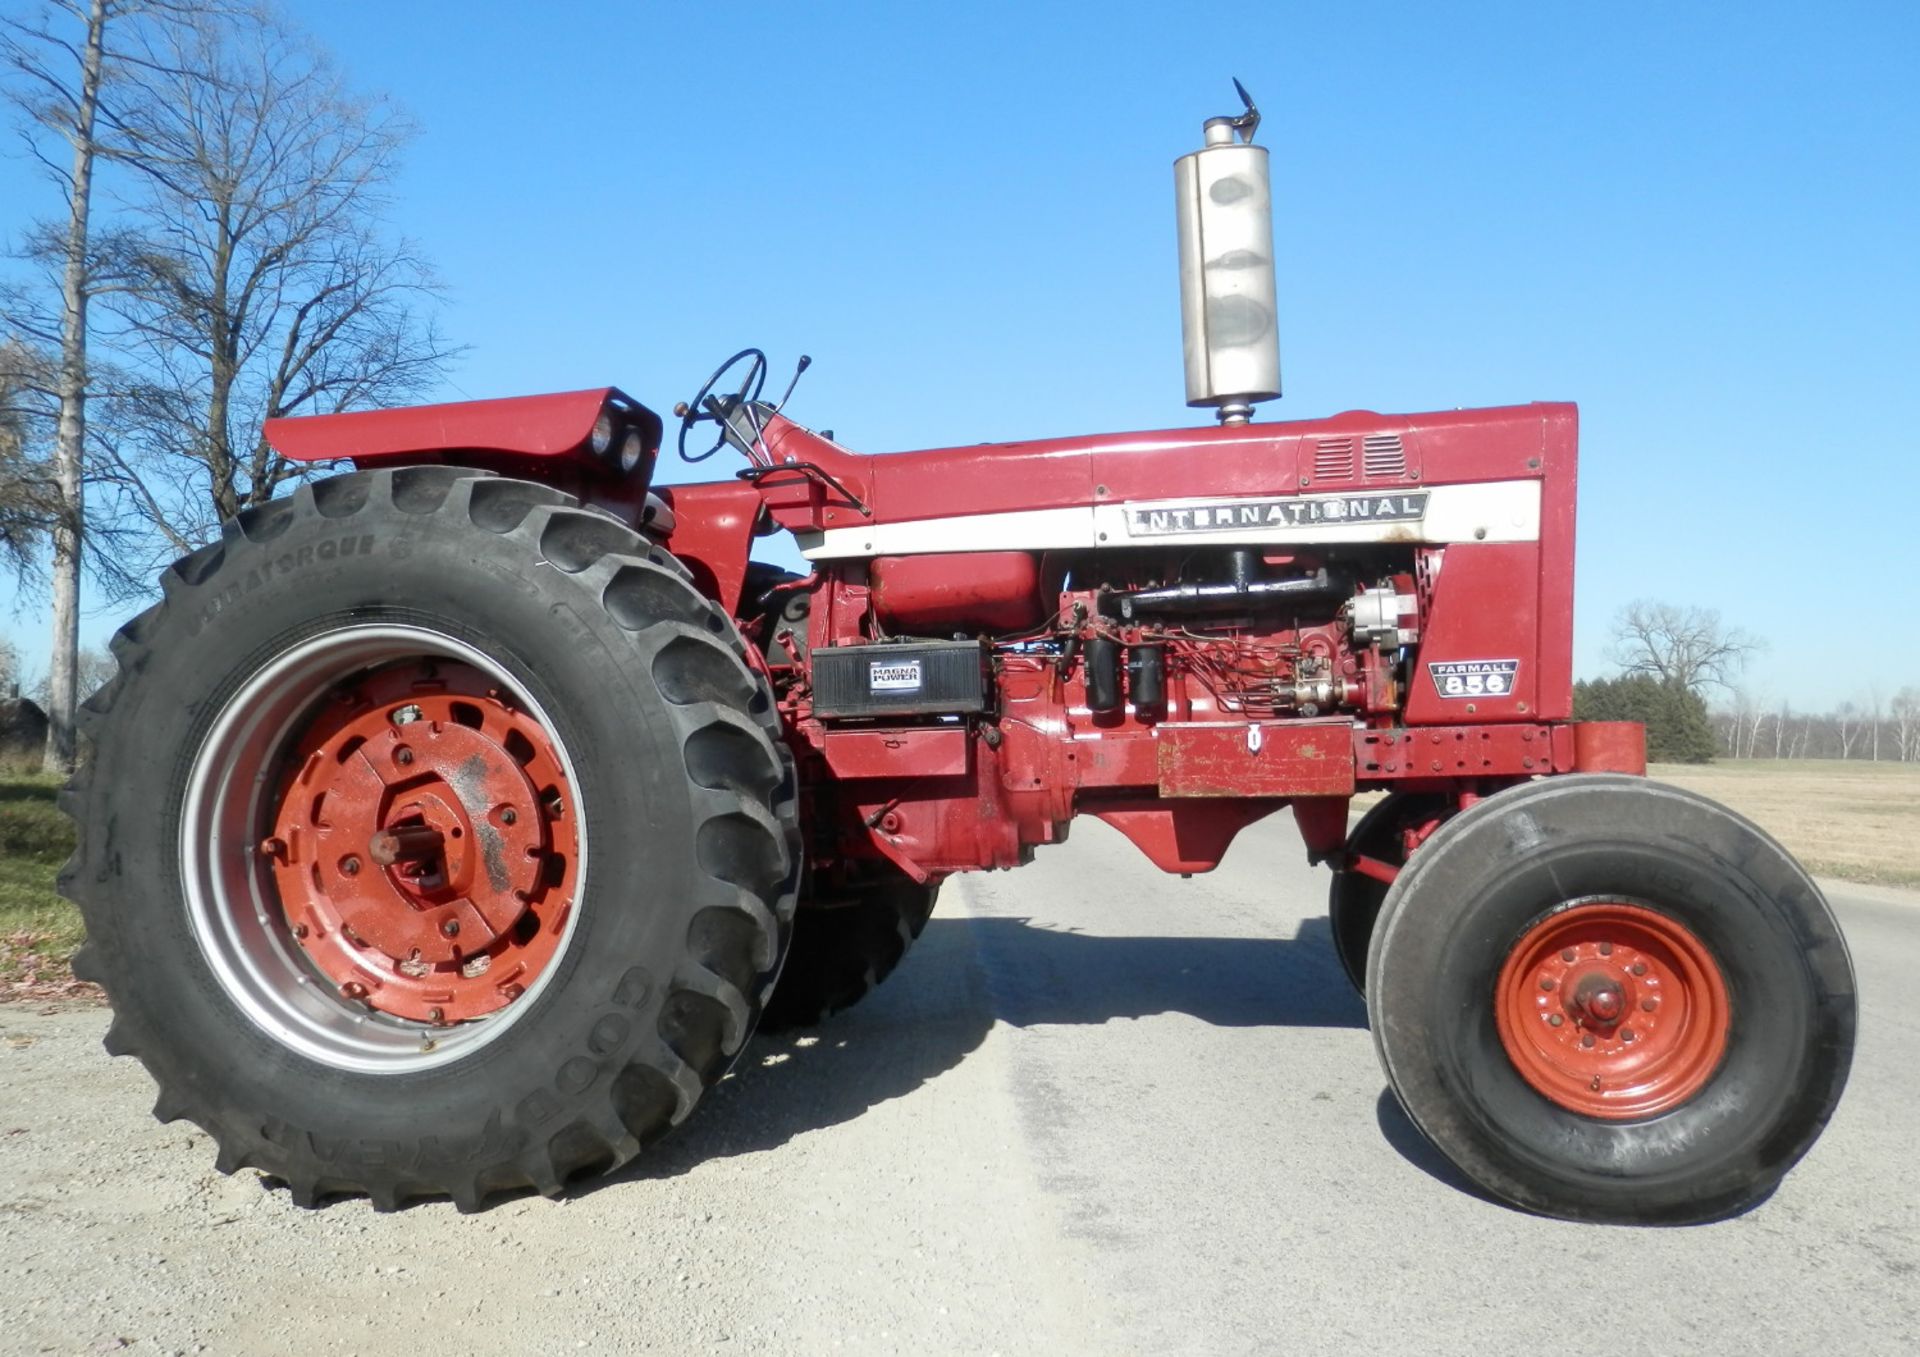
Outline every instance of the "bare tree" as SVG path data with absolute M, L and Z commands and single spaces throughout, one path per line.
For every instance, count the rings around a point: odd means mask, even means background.
M 1750 657 L 1765 648 L 1764 640 L 1724 623 L 1715 609 L 1680 606 L 1642 599 L 1623 607 L 1614 619 L 1608 658 L 1628 674 L 1643 674 L 1696 691 L 1712 685 L 1730 689 Z
M 1880 740 L 1884 709 L 1884 701 L 1881 689 L 1877 683 L 1869 686 L 1867 696 L 1868 732 L 1872 761 L 1878 762 L 1880 757 Z
M 57 487 L 49 466 L 36 448 L 35 427 L 40 410 L 37 398 L 46 381 L 43 364 L 31 348 L 16 340 L 0 337 L 0 561 L 22 589 L 40 579 L 41 547 L 58 513 Z
M 65 169 L 42 153 L 37 138 L 28 141 L 64 192 L 68 212 L 62 246 L 60 351 L 57 385 L 59 409 L 51 479 L 56 493 L 52 523 L 52 636 L 47 767 L 57 771 L 70 771 L 74 761 L 80 579 L 84 514 L 83 481 L 87 379 L 90 219 L 101 97 L 107 71 L 107 27 L 126 7 L 112 0 L 54 0 L 54 10 L 79 31 L 77 37 L 55 26 L 47 14 L 32 22 L 6 17 L 0 55 L 14 77 L 15 103 L 36 127 L 66 143 L 72 158 Z
M 31 18 L 0 14 L 0 75 L 29 153 L 41 166 L 64 200 L 63 219 L 39 227 L 29 247 L 53 273 L 59 303 L 46 324 L 26 331 L 58 352 L 50 393 L 56 405 L 48 490 L 53 500 L 46 529 L 51 545 L 52 640 L 47 765 L 57 771 L 70 771 L 75 755 L 76 672 L 82 568 L 87 555 L 86 467 L 89 420 L 91 320 L 89 310 L 102 285 L 101 235 L 94 221 L 94 188 L 98 166 L 116 155 L 115 135 L 122 130 L 118 95 L 143 76 L 157 75 L 139 49 L 152 46 L 153 29 L 226 12 L 230 0 L 43 0 Z M 17 328 L 22 312 L 8 307 L 9 330 Z
M 267 19 L 158 33 L 143 97 L 127 116 L 128 162 L 142 183 L 133 211 L 144 238 L 130 263 L 131 286 L 110 302 L 130 357 L 146 375 L 122 397 L 129 438 L 113 452 L 125 488 L 179 546 L 206 538 L 217 522 L 269 497 L 301 468 L 276 455 L 260 434 L 263 420 L 296 413 L 322 413 L 405 400 L 434 383 L 451 354 L 424 313 L 437 284 L 407 244 L 389 242 L 380 229 L 386 189 L 410 130 L 385 104 L 349 94 L 325 57 Z
M 1851 748 L 1858 738 L 1860 730 L 1860 720 L 1858 708 L 1851 700 L 1840 704 L 1832 717 L 1841 760 L 1850 758 Z
M 1733 705 L 1730 712 L 1730 754 L 1734 757 L 1755 758 L 1760 732 L 1767 718 L 1763 702 L 1745 689 L 1733 689 Z
M 1908 686 L 1899 690 L 1892 699 L 1889 706 L 1900 757 L 1904 761 L 1920 760 L 1920 688 Z

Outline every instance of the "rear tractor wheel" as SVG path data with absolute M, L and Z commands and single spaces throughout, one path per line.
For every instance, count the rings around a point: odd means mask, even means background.
M 685 1118 L 744 1046 L 780 964 L 795 904 L 795 798 L 770 701 L 729 621 L 663 555 L 619 524 L 543 487 L 444 468 L 415 468 L 321 481 L 229 523 L 221 542 L 177 563 L 164 578 L 165 600 L 115 638 L 120 674 L 88 707 L 93 756 L 69 792 L 80 841 L 62 887 L 84 910 L 89 939 L 75 970 L 104 984 L 115 1008 L 108 1049 L 140 1057 L 159 1086 L 157 1116 L 195 1120 L 216 1140 L 221 1170 L 252 1166 L 289 1182 L 298 1201 L 363 1191 L 382 1209 L 416 1196 L 451 1195 L 464 1210 L 521 1187 L 557 1194 L 570 1178 L 616 1167 Z
M 1412 1120 L 1460 1169 L 1490 1193 L 1528 1210 L 1577 1220 L 1671 1225 L 1727 1217 L 1763 1199 L 1811 1146 L 1833 1112 L 1848 1076 L 1856 1024 L 1855 980 L 1842 934 L 1818 889 L 1789 855 L 1755 826 L 1708 800 L 1637 777 L 1571 776 L 1524 784 L 1483 800 L 1442 826 L 1422 845 L 1387 893 L 1370 956 L 1367 991 L 1373 1036 L 1392 1086 Z
M 923 931 L 937 899 L 938 884 L 918 884 L 890 864 L 878 864 L 850 884 L 844 884 L 804 902 L 796 915 L 794 937 L 785 968 L 762 1020 L 768 1031 L 812 1026 L 854 1005 L 890 976 Z

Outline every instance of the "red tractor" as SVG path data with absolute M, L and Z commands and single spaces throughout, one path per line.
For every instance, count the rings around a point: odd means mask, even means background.
M 1855 988 L 1844 938 L 1811 878 L 1762 830 L 1702 798 L 1646 780 L 1640 728 L 1570 720 L 1577 412 L 1565 404 L 1255 425 L 1251 405 L 1279 394 L 1268 177 L 1251 103 L 1176 164 L 1189 404 L 1217 407 L 1219 426 L 862 456 L 764 400 L 765 357 L 745 350 L 675 412 L 688 461 L 731 450 L 746 467 L 706 483 L 654 487 L 663 419 L 617 389 L 269 422 L 265 434 L 284 457 L 356 467 L 245 512 L 163 575 L 164 600 L 114 638 L 120 675 L 88 705 L 92 755 L 67 798 L 81 841 L 62 888 L 84 908 L 89 937 L 75 970 L 107 987 L 116 1011 L 107 1048 L 140 1057 L 160 1087 L 156 1115 L 202 1125 L 225 1172 L 247 1165 L 287 1181 L 297 1202 L 363 1192 L 380 1208 L 441 1194 L 467 1209 L 619 1166 L 688 1117 L 762 1024 L 810 1024 L 856 1001 L 900 963 L 952 872 L 1018 866 L 1084 814 L 1106 820 L 1166 872 L 1207 872 L 1248 823 L 1290 809 L 1311 857 L 1330 866 L 1332 932 L 1399 1100 L 1431 1141 L 1487 1192 L 1536 1212 L 1592 1221 L 1689 1222 L 1757 1202 L 1810 1147 L 1842 1094 L 1855 1034 Z M 753 559 L 756 542 L 785 532 L 811 568 L 801 575 Z M 1354 795 L 1385 793 L 1350 831 Z

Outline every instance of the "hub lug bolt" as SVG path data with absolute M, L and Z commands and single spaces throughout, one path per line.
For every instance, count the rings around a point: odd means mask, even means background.
M 340 861 L 340 870 L 343 875 L 351 877 L 358 874 L 361 864 L 357 856 L 349 855 Z
M 1657 1009 L 1657 1000 L 1650 997 L 1641 1001 L 1641 1007 L 1643 1011 L 1651 1013 Z
M 261 842 L 258 846 L 259 853 L 268 857 L 284 860 L 288 851 L 288 847 L 284 840 L 277 837 L 269 837 Z
M 363 984 L 349 981 L 341 985 L 338 992 L 344 998 L 357 1001 L 365 998 L 367 990 Z
M 1566 962 L 1574 962 L 1577 958 L 1577 952 L 1573 949 L 1569 948 L 1563 950 L 1560 955 L 1562 960 Z
M 1557 1028 L 1563 1025 L 1564 1020 L 1561 1014 L 1551 1014 L 1548 1019 L 1550 1026 Z
M 440 1024 L 444 1022 L 444 1011 L 438 1007 L 429 1008 L 428 1018 L 433 1024 Z
M 501 823 L 508 826 L 514 825 L 517 821 L 517 812 L 511 807 L 507 807 L 502 809 L 500 816 Z
M 413 752 L 408 748 L 403 746 L 395 751 L 394 758 L 395 762 L 401 766 L 410 766 L 414 760 Z
M 295 924 L 291 931 L 295 939 L 302 940 L 306 938 L 309 934 L 309 929 L 307 925 L 303 924 Z
M 454 919 L 448 919 L 442 923 L 440 930 L 443 935 L 449 938 L 458 936 L 460 932 L 460 923 Z

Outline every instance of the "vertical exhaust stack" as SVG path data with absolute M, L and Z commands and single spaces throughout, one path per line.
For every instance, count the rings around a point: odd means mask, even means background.
M 1237 79 L 1233 83 L 1247 110 L 1239 116 L 1210 118 L 1204 125 L 1205 146 L 1175 162 L 1183 335 L 1188 406 L 1215 406 L 1222 424 L 1244 424 L 1251 418 L 1253 403 L 1281 396 L 1269 166 L 1266 148 L 1251 144 L 1261 115 Z

